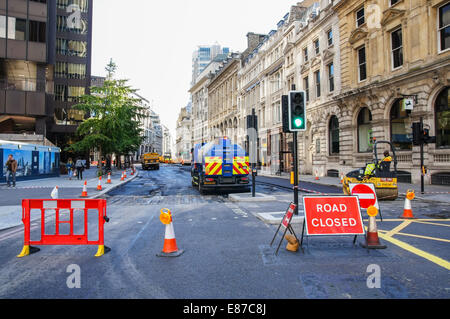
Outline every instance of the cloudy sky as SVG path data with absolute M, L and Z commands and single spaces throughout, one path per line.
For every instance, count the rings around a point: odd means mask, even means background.
M 247 32 L 266 33 L 275 28 L 277 23 L 297 1 L 281 0 L 177 0 L 173 1 L 137 0 L 94 0 L 92 75 L 105 76 L 104 68 L 111 57 L 118 66 L 117 77 L 130 79 L 130 84 L 139 91 L 140 95 L 153 102 L 155 111 L 160 114 L 162 122 L 175 135 L 176 120 L 180 109 L 188 103 L 192 70 L 191 57 L 197 45 L 218 43 L 240 53 L 246 49 L 246 36 Z

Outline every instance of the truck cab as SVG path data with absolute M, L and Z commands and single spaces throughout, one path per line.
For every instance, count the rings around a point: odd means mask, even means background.
M 160 168 L 160 157 L 158 153 L 149 153 L 141 155 L 141 159 L 142 169 L 145 170 L 151 170 L 149 169 L 159 170 Z

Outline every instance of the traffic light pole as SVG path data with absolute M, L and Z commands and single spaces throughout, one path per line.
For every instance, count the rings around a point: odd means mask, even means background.
M 420 166 L 421 172 L 421 194 L 424 194 L 425 192 L 425 182 L 424 177 L 425 179 L 424 172 L 424 144 L 423 135 L 420 142 L 420 162 L 421 162 Z M 423 128 L 423 117 L 421 117 L 420 120 L 420 127 Z
M 254 160 L 252 162 L 252 197 L 255 198 L 256 196 L 256 176 L 255 172 L 256 164 Z M 257 129 L 256 116 L 255 109 L 252 109 L 252 118 L 253 116 L 252 122 L 253 120 L 252 126 L 256 131 Z M 252 145 L 252 149 L 254 150 L 255 149 L 255 145 Z M 256 154 L 253 154 L 254 158 L 257 158 Z M 253 143 L 257 142 L 255 141 L 251 142 Z
M 295 215 L 298 215 L 299 209 L 298 211 L 299 203 L 299 192 L 298 188 L 299 184 L 298 171 L 299 173 L 298 164 L 298 139 L 297 132 L 293 132 L 293 157 L 294 165 L 293 163 L 294 169 L 294 202 L 296 206 Z

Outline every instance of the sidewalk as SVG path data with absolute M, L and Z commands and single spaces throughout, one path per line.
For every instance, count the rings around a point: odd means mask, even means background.
M 92 168 L 83 172 L 83 180 L 77 180 L 75 176 L 71 181 L 67 175 L 52 178 L 24 181 L 18 182 L 15 189 L 9 188 L 3 184 L 0 187 L 0 221 L 0 230 L 3 230 L 21 225 L 22 208 L 21 203 L 22 199 L 50 199 L 51 192 L 55 186 L 58 186 L 59 194 L 59 199 L 80 199 L 83 186 L 85 181 L 87 181 L 88 199 L 95 199 L 100 197 L 122 185 L 131 181 L 139 175 L 138 169 L 133 177 L 131 174 L 131 170 L 127 170 L 127 179 L 120 181 L 122 171 L 113 169 L 111 177 L 112 184 L 106 184 L 107 176 L 102 178 L 102 191 L 97 191 L 98 180 L 97 173 L 97 168 Z
M 399 197 L 405 197 L 408 190 L 415 190 L 416 198 L 420 200 L 435 202 L 448 203 L 450 204 L 450 187 L 446 186 L 434 185 L 425 185 L 425 194 L 421 194 L 421 184 L 416 184 L 398 183 L 399 191 Z M 320 180 L 316 181 L 314 176 L 310 175 L 299 175 L 300 182 L 307 182 L 316 184 L 321 185 L 329 186 L 333 186 L 341 188 L 342 186 L 340 178 L 330 177 L 320 177 Z M 286 173 L 282 173 L 282 176 L 276 175 L 265 174 L 258 171 L 258 175 L 270 178 L 274 178 L 290 180 L 290 174 Z

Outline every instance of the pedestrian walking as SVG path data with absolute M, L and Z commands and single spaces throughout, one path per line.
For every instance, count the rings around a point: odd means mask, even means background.
M 69 158 L 67 164 L 66 163 L 67 170 L 68 176 L 69 174 L 69 178 L 71 181 L 73 173 L 72 169 L 74 165 L 72 158 Z
M 75 166 L 77 173 L 77 179 L 82 181 L 83 177 L 82 175 L 84 168 L 83 160 L 79 159 L 76 162 Z
M 18 167 L 17 161 L 12 157 L 14 156 L 10 154 L 8 157 L 8 161 L 6 163 L 7 172 L 6 173 L 6 179 L 8 187 L 11 187 L 11 179 L 13 187 L 16 187 L 16 179 L 17 165 Z

